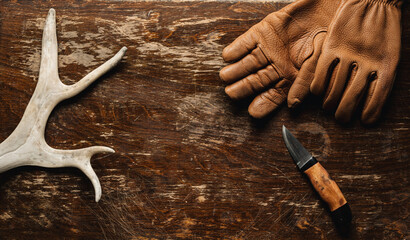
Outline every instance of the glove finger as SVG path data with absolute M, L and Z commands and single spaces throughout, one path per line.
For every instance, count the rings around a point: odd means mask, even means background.
M 363 95 L 367 87 L 370 74 L 369 71 L 362 69 L 358 68 L 357 74 L 353 77 L 351 83 L 347 87 L 336 111 L 335 116 L 336 119 L 341 122 L 348 122 L 351 118 L 359 103 L 361 98 Z
M 318 60 L 320 56 L 321 52 L 322 45 L 326 35 L 325 33 L 316 36 L 314 40 L 313 49 L 313 54 L 302 64 L 299 72 L 296 78 L 289 91 L 288 98 L 287 96 L 288 107 L 291 108 L 295 107 L 303 101 L 308 95 L 310 91 L 310 86 L 313 80 Z
M 240 99 L 262 91 L 270 85 L 278 81 L 280 77 L 277 72 L 272 65 L 268 65 L 267 67 L 259 71 L 254 74 L 249 75 L 241 80 L 234 83 L 226 87 L 225 91 L 228 96 L 233 99 Z
M 237 38 L 223 50 L 222 55 L 223 59 L 228 62 L 235 61 L 239 60 L 240 59 L 249 53 L 255 48 L 256 48 L 257 42 L 257 34 L 255 34 L 255 27 L 252 27 L 246 32 Z
M 239 61 L 235 63 L 229 65 L 223 68 L 220 72 L 220 77 L 223 81 L 228 82 L 233 82 L 253 73 L 257 71 L 262 68 L 266 67 L 269 63 L 269 62 L 263 53 L 260 48 L 255 48 L 251 53 L 247 55 Z
M 273 111 L 285 101 L 289 89 L 291 84 L 290 80 L 284 79 L 277 83 L 274 87 L 262 93 L 255 98 L 250 105 L 248 109 L 249 114 L 255 118 L 261 118 L 267 115 Z
M 394 82 L 395 74 L 393 71 L 386 76 L 380 75 L 382 76 L 375 76 L 375 79 L 371 82 L 370 82 L 363 110 L 361 117 L 362 122 L 366 124 L 371 124 L 375 122 L 379 118 L 382 111 L 383 105 L 384 105 L 389 94 L 390 93 Z
M 315 95 L 322 95 L 327 86 L 329 82 L 335 67 L 339 61 L 339 59 L 334 56 L 330 54 L 326 54 L 328 55 L 324 55 L 320 56 L 315 70 L 314 78 L 310 87 L 310 91 Z
M 314 76 L 314 67 L 312 64 L 311 67 L 308 67 L 301 69 L 296 78 L 294 82 L 290 88 L 287 98 L 288 107 L 293 108 L 300 104 L 308 95 L 310 91 L 310 85 Z
M 349 82 L 349 78 L 352 76 L 352 72 L 356 73 L 357 68 L 355 63 L 353 66 L 351 63 L 352 62 L 340 60 L 342 61 L 334 68 L 335 77 L 330 80 L 327 93 L 323 104 L 323 108 L 328 111 L 336 109 L 346 87 L 346 83 Z

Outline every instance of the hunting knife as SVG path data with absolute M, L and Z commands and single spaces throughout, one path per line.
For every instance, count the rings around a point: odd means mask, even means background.
M 322 166 L 302 145 L 290 132 L 284 125 L 282 128 L 284 141 L 289 152 L 300 171 L 306 174 L 310 180 L 313 186 L 320 196 L 328 205 L 330 209 L 332 218 L 338 230 L 344 232 L 348 231 L 352 219 L 352 215 L 350 207 L 338 186 L 330 177 L 327 171 Z

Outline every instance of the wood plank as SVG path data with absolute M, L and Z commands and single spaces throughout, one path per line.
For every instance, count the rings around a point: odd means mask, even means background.
M 48 8 L 56 8 L 60 74 L 63 83 L 72 84 L 110 57 L 123 46 L 129 47 L 126 57 L 116 68 L 79 95 L 58 105 L 50 117 L 46 131 L 46 141 L 55 148 L 71 149 L 97 145 L 109 146 L 116 150 L 116 154 L 95 156 L 91 161 L 102 184 L 103 192 L 101 202 L 95 203 L 92 185 L 80 171 L 74 168 L 52 169 L 23 167 L 0 174 L 0 239 L 189 239 L 193 238 L 216 239 L 339 239 L 326 207 L 309 183 L 308 179 L 298 172 L 282 141 L 281 127 L 284 123 L 324 166 L 342 190 L 354 213 L 353 239 L 404 239 L 408 237 L 410 128 L 410 81 L 410 32 L 409 7 L 404 8 L 402 58 L 395 85 L 380 123 L 372 128 L 360 124 L 357 116 L 349 125 L 341 125 L 334 120 L 332 115 L 321 110 L 321 100 L 312 97 L 297 111 L 291 112 L 286 106 L 261 121 L 248 116 L 247 109 L 250 99 L 234 103 L 224 93 L 224 84 L 219 80 L 218 70 L 225 65 L 221 57 L 222 48 L 268 14 L 283 7 L 286 3 L 235 2 L 107 1 L 25 1 L 1 0 L 0 8 L 0 141 L 4 140 L 16 127 L 35 88 L 40 60 L 42 29 Z

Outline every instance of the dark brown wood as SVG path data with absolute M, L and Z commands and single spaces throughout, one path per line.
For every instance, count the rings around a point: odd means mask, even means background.
M 51 115 L 46 130 L 47 143 L 56 148 L 71 149 L 97 145 L 110 146 L 116 150 L 115 154 L 94 156 L 92 164 L 102 184 L 103 194 L 100 203 L 94 203 L 94 192 L 90 181 L 78 170 L 73 168 L 51 169 L 23 167 L 0 174 L 0 239 L 218 239 L 339 239 L 325 204 L 312 189 L 307 178 L 297 170 L 282 141 L 281 128 L 284 123 L 326 167 L 349 201 L 354 217 L 351 239 L 405 239 L 409 237 L 409 184 L 408 180 L 410 148 L 410 34 L 409 7 L 404 7 L 402 57 L 395 85 L 380 122 L 376 126 L 368 127 L 361 125 L 357 115 L 348 126 L 336 123 L 331 113 L 322 111 L 320 100 L 312 97 L 296 111 L 291 111 L 285 106 L 263 120 L 252 119 L 247 113 L 248 100 L 233 102 L 224 93 L 224 84 L 219 80 L 218 70 L 225 65 L 220 56 L 223 48 L 269 13 L 283 7 L 282 3 L 196 2 L 81 1 L 1 0 L 0 6 L 0 141 L 4 140 L 16 127 L 33 92 L 37 81 L 43 24 L 49 7 L 56 8 L 60 74 L 63 83 L 71 84 L 102 63 L 123 46 L 129 47 L 127 55 L 117 67 L 79 95 L 58 105 Z
M 330 177 L 328 173 L 323 167 L 320 163 L 317 163 L 311 167 L 304 172 L 309 178 L 313 186 L 320 196 L 329 206 L 330 211 L 333 211 L 337 209 L 347 203 L 347 202 L 340 189 L 334 180 Z

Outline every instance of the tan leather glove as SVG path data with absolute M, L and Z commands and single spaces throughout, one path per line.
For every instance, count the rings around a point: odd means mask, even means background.
M 343 0 L 330 26 L 329 31 L 322 49 L 322 54 L 319 59 L 311 87 L 311 93 L 318 95 L 325 93 L 323 108 L 329 110 L 337 109 L 335 115 L 336 119 L 343 122 L 348 122 L 363 96 L 365 96 L 364 106 L 361 117 L 363 123 L 374 123 L 380 115 L 382 108 L 391 89 L 394 81 L 396 68 L 399 61 L 401 28 L 400 24 L 402 0 Z
M 327 28 L 335 14 L 340 0 L 299 0 L 278 11 L 271 14 L 251 28 L 223 50 L 224 61 L 235 62 L 220 70 L 220 78 L 231 85 L 226 87 L 225 91 L 232 99 L 240 99 L 254 94 L 258 94 L 250 105 L 248 111 L 254 118 L 261 118 L 274 110 L 288 98 L 288 104 L 291 108 L 301 102 L 309 93 L 309 87 L 314 75 L 315 68 L 321 51 L 321 47 L 325 37 Z

